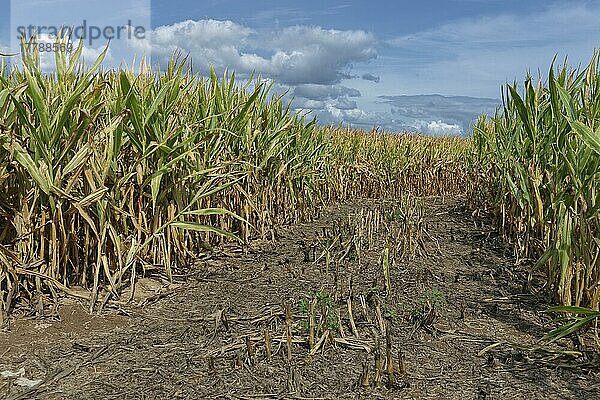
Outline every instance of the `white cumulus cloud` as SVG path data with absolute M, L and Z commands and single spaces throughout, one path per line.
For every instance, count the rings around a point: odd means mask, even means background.
M 416 130 L 429 134 L 437 136 L 448 136 L 459 135 L 463 133 L 460 125 L 454 124 L 449 124 L 444 122 L 440 121 L 423 121 L 415 123 Z
M 331 30 L 310 26 L 293 26 L 270 31 L 258 31 L 231 21 L 203 20 L 195 21 L 189 20 L 169 25 L 159 27 L 151 32 L 147 41 L 131 43 L 132 45 L 163 62 L 167 60 L 177 51 L 190 55 L 194 62 L 194 67 L 205 73 L 211 66 L 219 70 L 227 68 L 234 70 L 239 74 L 248 75 L 254 71 L 288 85 L 312 84 L 333 85 L 348 77 L 353 64 L 372 60 L 377 56 L 375 36 L 363 31 L 349 31 Z

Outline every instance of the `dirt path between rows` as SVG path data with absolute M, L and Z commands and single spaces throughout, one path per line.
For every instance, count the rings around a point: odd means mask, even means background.
M 517 266 L 509 248 L 502 245 L 490 225 L 475 219 L 463 205 L 464 199 L 426 199 L 423 225 L 426 233 L 410 254 L 390 264 L 391 291 L 386 292 L 382 256 L 387 237 L 376 232 L 368 247 L 360 256 L 342 251 L 318 258 L 337 231 L 343 233 L 348 215 L 363 218 L 369 210 L 394 209 L 394 205 L 365 200 L 325 210 L 318 221 L 279 229 L 276 243 L 257 242 L 245 250 L 229 246 L 190 270 L 174 285 L 150 287 L 159 278 L 145 279 L 142 284 L 158 291 L 139 306 L 114 305 L 99 316 L 86 313 L 87 305 L 69 301 L 51 316 L 40 319 L 17 317 L 0 336 L 0 378 L 0 399 L 183 399 L 206 398 L 245 399 L 277 398 L 528 399 L 600 399 L 600 359 L 589 347 L 579 359 L 546 352 L 528 352 L 520 347 L 531 347 L 551 328 L 549 316 L 542 311 L 548 306 L 546 293 L 532 294 L 527 283 L 526 263 Z M 308 346 L 310 303 L 315 304 L 315 350 L 311 354 Z M 387 371 L 388 351 L 394 363 L 394 384 L 390 384 Z M 502 341 L 507 342 L 479 355 L 486 347 Z M 353 316 L 351 320 L 347 304 L 351 293 Z M 293 336 L 288 355 L 288 328 Z M 377 377 L 376 359 L 383 370 Z M 534 289 L 540 286 L 535 278 L 531 284 Z M 285 316 L 288 303 L 291 319 Z M 335 257 L 343 258 L 335 267 Z

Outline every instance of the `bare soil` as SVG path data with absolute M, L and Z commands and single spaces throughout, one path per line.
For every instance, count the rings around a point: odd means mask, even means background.
M 527 262 L 516 262 L 509 247 L 503 244 L 487 221 L 472 216 L 461 198 L 425 200 L 424 228 L 427 233 L 413 255 L 398 256 L 391 266 L 391 290 L 386 290 L 381 255 L 388 237 L 379 235 L 360 257 L 349 253 L 337 267 L 320 257 L 328 231 L 352 215 L 378 207 L 378 202 L 367 200 L 331 207 L 317 221 L 278 229 L 275 242 L 255 242 L 243 249 L 228 245 L 192 267 L 173 284 L 162 283 L 159 276 L 148 276 L 138 290 L 137 304 L 112 304 L 100 315 L 87 313 L 88 305 L 69 300 L 56 310 L 47 310 L 44 318 L 16 314 L 7 329 L 0 333 L 0 370 L 18 373 L 11 377 L 0 376 L 0 399 L 175 399 L 214 398 L 237 399 L 287 398 L 494 399 L 600 399 L 600 359 L 590 342 L 564 339 L 559 346 L 530 351 L 553 326 L 550 315 L 544 312 L 550 303 L 539 278 L 528 279 Z M 307 305 L 317 298 L 315 349 L 310 353 Z M 31 388 L 23 387 L 17 378 L 22 367 L 24 377 L 39 382 Z M 575 357 L 563 354 L 560 349 L 573 349 L 578 345 L 581 356 Z M 393 362 L 393 383 L 387 374 L 388 352 Z M 347 308 L 350 296 L 355 330 Z M 384 370 L 377 376 L 376 359 Z M 288 324 L 292 343 L 288 353 Z

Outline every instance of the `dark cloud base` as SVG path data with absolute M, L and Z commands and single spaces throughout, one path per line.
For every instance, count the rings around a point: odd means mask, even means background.
M 501 102 L 496 99 L 470 97 L 464 96 L 418 95 L 411 96 L 379 96 L 380 103 L 390 105 L 390 114 L 396 125 L 417 128 L 425 127 L 433 131 L 437 128 L 439 130 L 450 129 L 449 126 L 458 126 L 461 134 L 469 134 L 472 128 L 473 123 L 481 114 L 493 115 Z

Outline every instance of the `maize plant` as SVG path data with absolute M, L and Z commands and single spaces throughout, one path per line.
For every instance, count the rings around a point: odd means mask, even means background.
M 566 64 L 561 68 L 551 67 L 547 83 L 535 81 L 528 75 L 521 92 L 516 84 L 508 85 L 503 91 L 503 105 L 492 119 L 481 118 L 474 129 L 476 181 L 481 183 L 473 195 L 492 205 L 498 218 L 498 225 L 505 236 L 514 242 L 518 256 L 538 259 L 536 267 L 543 269 L 558 301 L 565 306 L 583 306 L 597 309 L 600 302 L 600 94 L 599 56 L 597 52 L 588 66 L 580 70 L 571 70 Z

